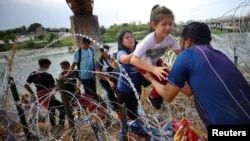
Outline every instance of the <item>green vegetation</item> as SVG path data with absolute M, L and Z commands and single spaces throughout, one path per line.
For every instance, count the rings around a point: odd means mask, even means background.
M 111 26 L 109 27 L 111 28 L 106 29 L 103 27 L 101 27 L 101 31 L 103 36 L 103 41 L 104 43 L 109 42 L 116 42 L 119 34 L 120 32 L 128 30 L 129 31 L 133 32 L 134 35 L 136 40 L 139 40 L 143 38 L 148 32 L 149 28 L 148 24 L 144 24 L 138 23 L 137 25 L 134 21 L 134 23 L 124 23 L 120 25 L 115 24 Z
M 27 36 L 27 40 L 18 43 L 17 47 L 18 51 L 20 49 L 37 49 L 42 48 L 49 44 L 49 47 L 57 47 L 68 46 L 70 50 L 73 45 L 73 43 L 72 38 L 65 38 L 58 41 L 53 41 L 59 38 L 59 33 L 62 31 L 54 31 L 51 29 L 46 28 L 48 29 L 43 28 L 41 24 L 37 23 L 33 23 L 35 24 L 31 24 L 29 28 L 24 27 L 26 26 L 19 27 L 21 28 L 12 29 L 4 31 L 0 31 L 0 40 L 4 41 L 4 43 L 0 45 L 0 52 L 2 51 L 6 51 L 11 50 L 13 42 L 14 44 L 17 35 L 18 36 Z M 100 29 L 103 37 L 103 41 L 104 43 L 111 42 L 117 42 L 117 39 L 120 32 L 126 30 L 133 32 L 134 36 L 136 40 L 140 40 L 144 38 L 148 33 L 149 29 L 149 24 L 144 24 L 138 23 L 132 22 L 134 23 L 124 23 L 120 25 L 115 24 L 109 27 L 110 28 L 100 27 Z M 175 25 L 174 24 L 174 29 L 172 34 L 175 36 L 179 36 L 178 35 L 182 29 L 182 27 Z M 69 30 L 67 29 L 63 29 L 63 32 L 69 32 Z
M 124 23 L 120 25 L 115 24 L 110 27 L 111 28 L 106 29 L 103 27 L 101 27 L 101 31 L 103 36 L 103 41 L 104 43 L 109 42 L 117 42 L 117 40 L 118 36 L 121 31 L 125 31 L 127 30 L 132 32 L 136 40 L 140 40 L 142 39 L 148 34 L 149 30 L 149 24 L 145 24 L 137 23 L 137 25 L 134 21 L 133 23 Z M 172 33 L 175 36 L 177 36 L 180 32 L 182 29 L 182 27 L 175 24 L 174 27 L 174 29 Z
M 58 34 L 61 32 L 69 32 L 69 29 L 63 28 L 57 29 L 43 28 L 41 24 L 37 23 L 33 23 L 27 28 L 24 26 L 19 27 L 14 29 L 10 29 L 5 31 L 0 31 L 0 52 L 5 51 L 11 50 L 14 42 L 16 42 L 17 36 L 18 37 L 22 37 L 18 39 L 26 39 L 22 41 L 17 41 L 18 42 L 17 47 L 17 49 L 36 49 L 45 47 L 46 45 L 50 43 L 54 40 L 58 38 Z M 72 40 L 70 39 L 65 39 L 54 43 L 49 46 L 51 47 L 71 46 L 72 46 Z

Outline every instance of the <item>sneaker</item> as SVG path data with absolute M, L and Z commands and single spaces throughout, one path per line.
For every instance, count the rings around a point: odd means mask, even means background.
M 158 110 L 161 109 L 161 106 L 163 102 L 163 98 L 162 97 L 154 98 L 150 97 L 150 94 L 147 98 L 147 99 L 151 106 L 152 107 Z

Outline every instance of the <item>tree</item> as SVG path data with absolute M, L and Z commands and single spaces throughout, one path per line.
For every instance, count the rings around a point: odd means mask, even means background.
M 42 27 L 42 25 L 38 23 L 34 23 L 30 25 L 28 29 L 28 32 L 35 32 L 38 27 Z
M 13 33 L 17 34 L 22 35 L 27 33 L 27 30 L 25 26 L 23 26 L 13 29 Z
M 100 29 L 103 36 L 106 32 L 107 31 L 105 27 L 103 26 L 100 27 Z

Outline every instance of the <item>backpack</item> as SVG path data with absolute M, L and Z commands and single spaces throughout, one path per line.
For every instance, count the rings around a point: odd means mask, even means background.
M 77 67 L 78 77 L 80 80 L 80 69 L 81 55 L 81 48 L 78 49 L 79 53 L 78 56 L 79 54 L 79 62 L 77 63 Z M 94 52 L 94 51 L 93 47 L 89 46 L 91 47 L 89 47 L 94 57 Z M 94 58 L 93 59 L 93 71 L 95 71 L 95 69 Z
M 77 69 L 80 70 L 80 66 L 81 58 L 81 48 L 79 48 L 78 52 L 79 50 L 79 55 L 78 53 L 79 57 L 79 62 L 77 64 Z M 93 55 L 94 55 L 94 49 L 91 47 L 89 47 Z M 93 61 L 94 63 L 94 59 L 93 57 Z M 93 64 L 93 66 L 94 66 L 94 65 Z M 95 69 L 94 68 L 94 70 L 95 70 Z

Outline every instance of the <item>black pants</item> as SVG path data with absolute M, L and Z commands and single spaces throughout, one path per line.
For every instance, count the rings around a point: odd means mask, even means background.
M 118 90 L 118 98 L 119 104 L 121 104 L 125 103 L 125 106 L 127 110 L 127 116 L 131 118 L 133 120 L 137 118 L 139 116 L 138 111 L 138 103 L 134 92 L 122 92 Z M 140 94 L 141 93 L 141 89 L 140 88 L 137 92 Z
M 108 82 L 104 80 L 100 80 L 100 83 L 103 88 L 104 88 L 107 93 L 107 95 L 113 107 L 113 109 L 115 112 L 118 108 L 117 102 L 118 102 L 113 90 L 110 86 Z
M 83 85 L 84 90 L 86 94 L 96 95 L 96 82 L 95 78 L 90 78 L 88 79 L 81 79 L 81 81 Z
M 55 112 L 56 109 L 59 110 L 59 125 L 64 125 L 65 119 L 65 113 L 63 105 L 61 102 L 54 98 L 50 101 L 48 108 L 49 112 L 49 117 L 51 125 L 51 126 L 55 126 L 56 125 Z

